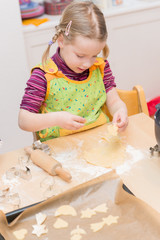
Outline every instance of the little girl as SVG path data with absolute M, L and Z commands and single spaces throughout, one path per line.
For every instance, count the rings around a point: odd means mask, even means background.
M 59 24 L 56 28 L 56 33 L 48 44 L 48 47 L 42 58 L 42 63 L 33 68 L 31 76 L 27 83 L 27 87 L 21 103 L 19 115 L 19 127 L 27 131 L 36 132 L 39 139 L 43 141 L 57 137 L 66 135 L 92 128 L 103 124 L 110 121 L 103 111 L 103 105 L 106 103 L 109 110 L 113 117 L 113 121 L 122 131 L 127 125 L 128 121 L 127 110 L 125 105 L 119 97 L 115 89 L 116 85 L 108 62 L 106 59 L 108 55 L 108 48 L 106 44 L 107 36 L 107 31 L 104 17 L 102 13 L 96 5 L 90 2 L 73 2 L 67 6 L 63 13 Z M 58 45 L 57 52 L 48 60 L 50 46 L 57 41 Z M 104 59 L 96 57 L 102 50 Z

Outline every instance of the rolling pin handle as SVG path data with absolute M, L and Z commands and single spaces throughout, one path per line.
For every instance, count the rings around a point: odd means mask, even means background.
M 34 150 L 33 151 L 32 147 L 25 147 L 24 149 L 26 153 L 30 156 L 33 163 L 40 167 L 44 170 L 48 172 L 50 174 L 54 176 L 55 175 L 57 175 L 64 180 L 68 182 L 70 182 L 70 181 L 72 177 L 70 174 L 70 173 L 63 169 L 61 163 L 57 161 L 53 158 L 50 156 L 49 156 L 41 150 L 38 149 Z
M 55 168 L 55 171 L 58 176 L 64 180 L 68 182 L 70 182 L 70 181 L 72 177 L 69 172 L 65 171 L 63 168 L 58 166 L 58 167 Z

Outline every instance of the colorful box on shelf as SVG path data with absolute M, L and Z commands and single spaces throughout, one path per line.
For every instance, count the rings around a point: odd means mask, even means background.
M 44 3 L 45 13 L 49 15 L 60 15 L 64 9 L 68 4 L 72 2 L 72 0 L 45 0 Z
M 123 0 L 112 0 L 112 5 L 115 6 L 119 5 L 123 3 Z
M 22 19 L 27 19 L 37 17 L 42 15 L 43 13 L 44 15 L 44 7 L 35 2 L 33 2 L 29 0 L 19 0 L 21 15 Z

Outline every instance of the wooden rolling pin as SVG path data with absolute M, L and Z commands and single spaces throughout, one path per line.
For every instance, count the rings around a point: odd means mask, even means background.
M 61 163 L 60 163 L 52 157 L 48 155 L 44 152 L 43 151 L 38 149 L 34 150 L 33 151 L 32 147 L 27 147 L 23 149 L 26 151 L 26 152 L 30 157 L 33 163 L 35 164 L 47 172 L 51 175 L 57 175 L 64 180 L 68 182 L 70 181 L 72 177 L 71 176 L 69 172 L 65 171 L 62 167 Z

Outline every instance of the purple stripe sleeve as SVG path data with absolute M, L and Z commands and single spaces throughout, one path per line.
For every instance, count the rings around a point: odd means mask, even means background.
M 46 93 L 47 86 L 47 82 L 45 76 L 44 76 L 45 74 L 43 70 L 37 68 L 33 70 L 32 74 L 27 82 L 27 87 L 25 88 L 25 92 L 20 105 L 20 108 L 23 109 L 27 110 L 34 113 L 38 113 L 42 103 L 44 101 Z
M 109 62 L 107 60 L 105 61 L 106 63 L 104 69 L 104 76 L 103 80 L 106 92 L 106 93 L 114 87 L 116 87 L 115 78 L 112 74 L 112 72 L 110 68 Z

